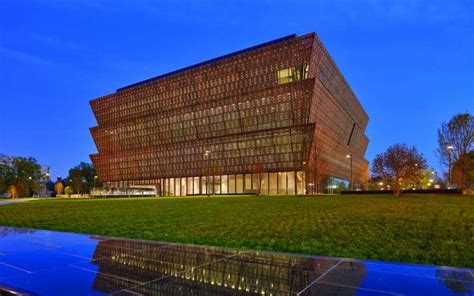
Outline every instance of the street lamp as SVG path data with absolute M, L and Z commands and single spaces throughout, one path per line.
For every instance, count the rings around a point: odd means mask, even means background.
M 304 161 L 302 162 L 303 180 L 303 194 L 308 194 L 308 193 L 306 189 L 306 185 L 307 181 L 310 181 L 310 175 L 308 167 L 306 161 Z M 309 184 L 308 185 L 309 187 Z
M 310 189 L 310 194 L 313 194 L 313 189 L 314 183 L 308 183 L 309 191 Z
M 85 177 L 82 177 L 81 180 L 81 188 L 80 192 L 81 190 L 81 195 L 83 195 L 85 190 L 84 190 L 85 188 L 84 187 L 87 181 L 86 181 Z
M 93 190 L 94 194 L 97 189 L 97 185 L 96 185 L 98 177 L 96 174 L 94 177 L 94 182 L 93 186 L 94 185 L 92 190 L 91 191 L 91 195 L 93 195 L 92 192 Z
M 49 197 L 50 194 L 49 193 L 47 189 L 47 184 L 49 180 L 50 175 L 49 172 L 46 172 L 44 175 L 44 179 L 43 182 L 44 180 L 43 195 L 44 193 L 45 197 Z
M 32 179 L 31 175 L 29 178 L 28 176 L 27 189 L 27 197 L 29 197 L 29 191 L 30 183 Z
M 353 162 L 352 153 L 346 155 L 346 158 L 350 159 L 350 188 L 352 192 L 353 190 Z
M 211 151 L 207 150 L 205 152 L 205 157 L 207 161 L 207 168 L 206 185 L 206 193 L 209 198 L 210 196 L 210 192 L 209 188 L 210 186 L 209 182 L 210 176 L 210 155 Z
M 451 186 L 451 157 L 452 151 L 454 147 L 452 145 L 448 145 L 447 147 L 448 153 L 448 190 Z

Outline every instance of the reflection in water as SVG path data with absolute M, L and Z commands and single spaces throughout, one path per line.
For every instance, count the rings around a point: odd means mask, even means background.
M 342 260 L 331 258 L 302 256 L 276 253 L 264 253 L 229 250 L 217 248 L 116 239 L 68 233 L 5 227 L 0 227 L 0 295 L 7 295 L 14 291 L 24 295 L 71 295 L 70 290 L 79 295 L 102 295 L 107 292 L 116 295 L 199 295 L 298 295 L 304 296 L 315 295 L 385 295 L 389 294 L 406 295 L 474 295 L 474 270 L 470 269 L 437 267 L 433 266 L 364 260 Z
M 6 236 L 10 234 L 33 234 L 37 231 L 36 230 L 24 228 L 8 227 L 1 226 L 0 229 L 0 236 Z
M 17 295 L 25 296 L 29 296 L 34 295 L 34 294 L 21 290 L 17 288 L 13 288 L 8 286 L 4 284 L 0 284 L 0 295 L 3 296 L 19 296 Z
M 466 294 L 474 290 L 474 285 L 472 272 L 468 271 L 461 272 L 457 270 L 455 270 L 448 268 L 440 268 L 436 270 L 436 278 L 451 291 L 455 293 L 459 293 Z
M 92 262 L 99 265 L 99 269 L 93 285 L 94 289 L 108 293 L 129 287 L 131 282 L 136 283 L 133 292 L 150 295 L 294 295 L 312 283 L 339 261 L 335 259 L 330 259 L 290 256 L 282 254 L 262 253 L 248 253 L 208 247 L 189 246 L 120 240 L 107 240 L 98 242 Z M 359 286 L 366 274 L 363 263 L 353 263 L 359 265 L 354 269 L 350 269 L 351 283 L 355 286 Z M 326 293 L 333 295 L 354 295 L 354 290 L 348 290 L 335 285 L 324 287 Z M 314 295 L 321 291 L 315 290 L 310 295 Z M 340 276 L 347 275 L 343 271 Z

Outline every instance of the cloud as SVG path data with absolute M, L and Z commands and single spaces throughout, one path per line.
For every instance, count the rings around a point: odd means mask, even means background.
M 54 62 L 31 54 L 17 50 L 4 46 L 0 45 L 0 55 L 9 58 L 11 58 L 23 61 L 23 62 L 32 63 L 40 65 L 54 65 Z

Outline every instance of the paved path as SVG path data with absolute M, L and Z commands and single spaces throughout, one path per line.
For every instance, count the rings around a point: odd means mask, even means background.
M 329 295 L 472 295 L 474 291 L 474 278 L 472 269 L 396 263 L 268 252 L 247 251 L 212 247 L 103 237 L 80 234 L 7 227 L 0 226 L 0 295 L 5 290 L 16 291 L 21 294 L 48 295 L 216 295 L 275 295 L 316 295 L 320 296 Z
M 0 206 L 3 205 L 14 203 L 20 203 L 29 201 L 29 199 L 9 199 L 1 200 L 0 198 Z

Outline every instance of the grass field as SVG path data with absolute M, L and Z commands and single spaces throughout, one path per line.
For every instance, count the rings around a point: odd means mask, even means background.
M 44 200 L 0 206 L 0 225 L 5 225 L 113 236 L 264 250 L 268 250 L 356 258 L 362 258 L 474 268 L 474 197 L 410 195 L 396 198 L 392 196 L 325 196 L 321 197 L 253 196 L 170 198 L 109 199 L 73 200 Z

